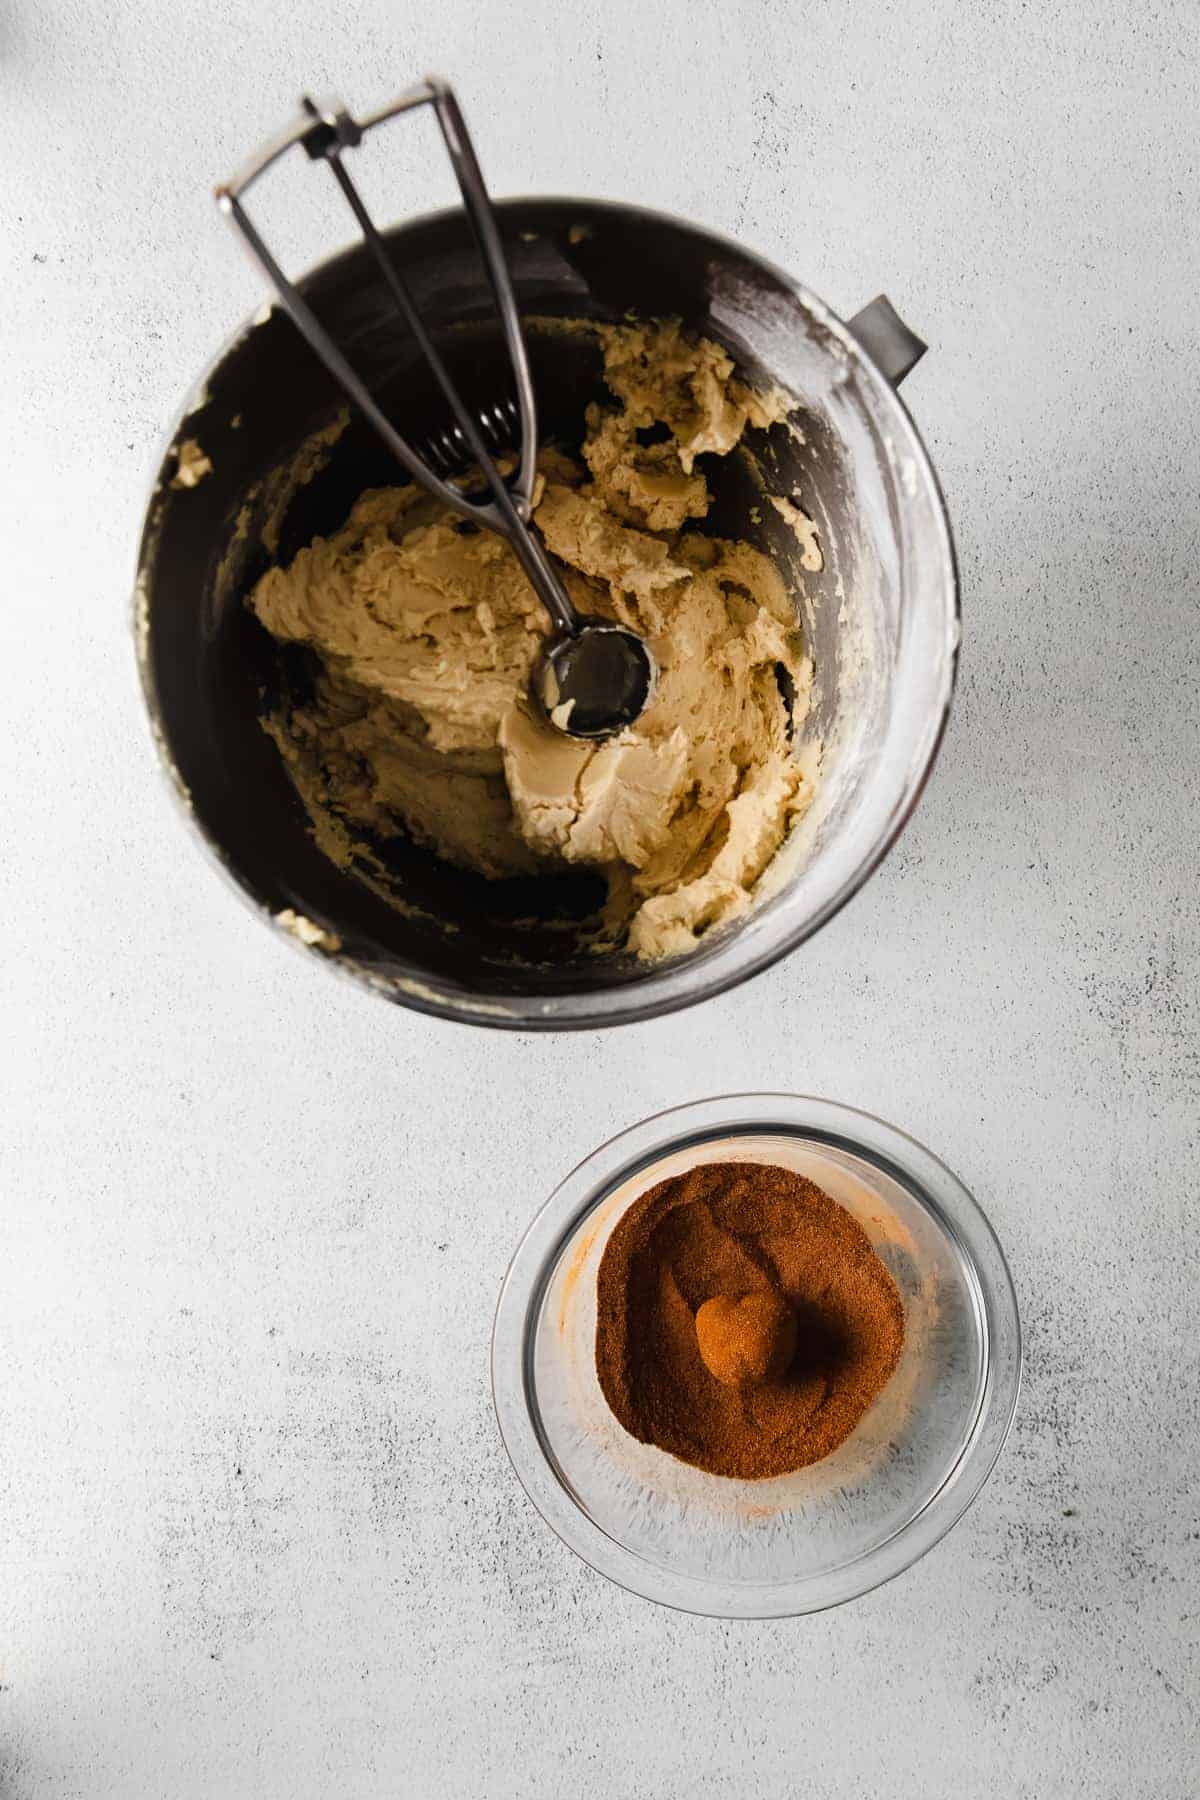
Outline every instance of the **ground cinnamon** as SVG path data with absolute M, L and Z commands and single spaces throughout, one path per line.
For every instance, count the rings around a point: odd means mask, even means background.
M 597 1277 L 596 1366 L 601 1388 L 618 1421 L 634 1436 L 714 1474 L 749 1479 L 780 1475 L 825 1458 L 849 1435 L 896 1369 L 904 1337 L 904 1309 L 895 1283 L 855 1218 L 815 1184 L 780 1166 L 732 1162 L 703 1165 L 654 1185 L 630 1207 L 609 1236 Z

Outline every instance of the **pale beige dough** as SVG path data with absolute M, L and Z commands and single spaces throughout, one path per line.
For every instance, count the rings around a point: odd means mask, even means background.
M 565 737 L 535 712 L 526 690 L 546 626 L 542 608 L 506 544 L 458 519 L 414 486 L 362 494 L 343 528 L 262 577 L 249 602 L 274 637 L 308 645 L 321 660 L 312 702 L 280 708 L 267 722 L 328 855 L 381 869 L 373 843 L 405 830 L 449 860 L 497 878 L 581 864 L 602 871 L 610 886 L 603 938 L 650 960 L 691 949 L 704 929 L 747 909 L 758 879 L 811 797 L 811 782 L 792 752 L 812 684 L 793 599 L 775 564 L 749 545 L 710 538 L 694 528 L 711 500 L 696 457 L 733 451 L 748 424 L 765 425 L 783 415 L 780 400 L 758 398 L 734 379 L 731 361 L 718 346 L 664 325 L 596 328 L 615 405 L 590 408 L 581 464 L 551 449 L 542 453 L 535 521 L 581 610 L 613 617 L 646 635 L 661 673 L 650 704 L 632 728 L 598 746 Z M 644 448 L 635 434 L 652 425 L 667 425 L 670 436 Z M 777 676 L 782 665 L 796 697 L 791 722 Z

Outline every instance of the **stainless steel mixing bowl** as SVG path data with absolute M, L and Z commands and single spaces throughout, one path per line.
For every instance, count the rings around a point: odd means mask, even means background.
M 175 429 L 146 513 L 135 598 L 136 647 L 155 739 L 192 824 L 252 904 L 302 946 L 394 1001 L 447 1018 L 516 1029 L 577 1029 L 640 1019 L 697 1002 L 755 974 L 804 941 L 856 891 L 885 854 L 915 806 L 947 722 L 959 637 L 956 567 L 945 508 L 931 463 L 894 385 L 918 347 L 882 302 L 845 325 L 799 284 L 743 248 L 686 223 L 632 207 L 569 199 L 515 199 L 496 208 L 528 338 L 546 435 L 578 439 L 587 402 L 603 392 L 598 351 L 583 338 L 537 327 L 546 318 L 674 317 L 725 345 L 749 381 L 796 395 L 798 433 L 778 425 L 749 439 L 772 492 L 797 495 L 819 529 L 826 569 L 804 576 L 803 623 L 817 669 L 817 701 L 804 730 L 825 743 L 818 796 L 776 869 L 774 888 L 743 918 L 705 934 L 691 953 L 656 966 L 590 953 L 567 923 L 592 913 L 600 884 L 588 874 L 493 883 L 452 868 L 407 840 L 381 847 L 408 904 L 399 912 L 316 849 L 302 807 L 258 718 L 272 695 L 307 679 L 303 658 L 279 651 L 242 602 L 267 564 L 340 525 L 361 488 L 394 480 L 397 472 L 361 420 L 314 450 L 312 437 L 340 414 L 342 398 L 288 319 L 272 308 L 255 317 L 212 365 Z M 465 395 L 483 408 L 504 396 L 507 370 L 490 296 L 461 211 L 446 212 L 397 226 L 387 237 Z M 400 327 L 362 247 L 338 255 L 305 278 L 302 291 L 412 438 L 434 433 L 446 423 L 442 400 Z M 760 498 L 745 463 L 731 456 L 714 466 L 715 505 L 704 529 L 749 538 L 795 569 L 795 536 Z M 212 463 L 192 486 L 178 484 L 179 448 L 190 438 Z

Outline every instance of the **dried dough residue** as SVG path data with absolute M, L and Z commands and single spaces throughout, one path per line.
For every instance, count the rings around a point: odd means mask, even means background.
M 195 438 L 187 438 L 180 443 L 176 453 L 177 467 L 169 485 L 176 489 L 188 489 L 196 487 L 205 476 L 212 472 L 213 463 Z

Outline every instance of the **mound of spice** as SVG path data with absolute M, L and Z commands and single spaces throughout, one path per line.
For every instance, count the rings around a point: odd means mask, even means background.
M 817 1186 L 783 1167 L 753 1163 L 713 1163 L 658 1183 L 638 1199 L 618 1222 L 605 1248 L 597 1279 L 596 1368 L 602 1391 L 615 1416 L 632 1436 L 714 1474 L 745 1479 L 776 1476 L 819 1461 L 843 1443 L 893 1374 L 904 1340 L 904 1312 L 897 1286 L 855 1218 Z

